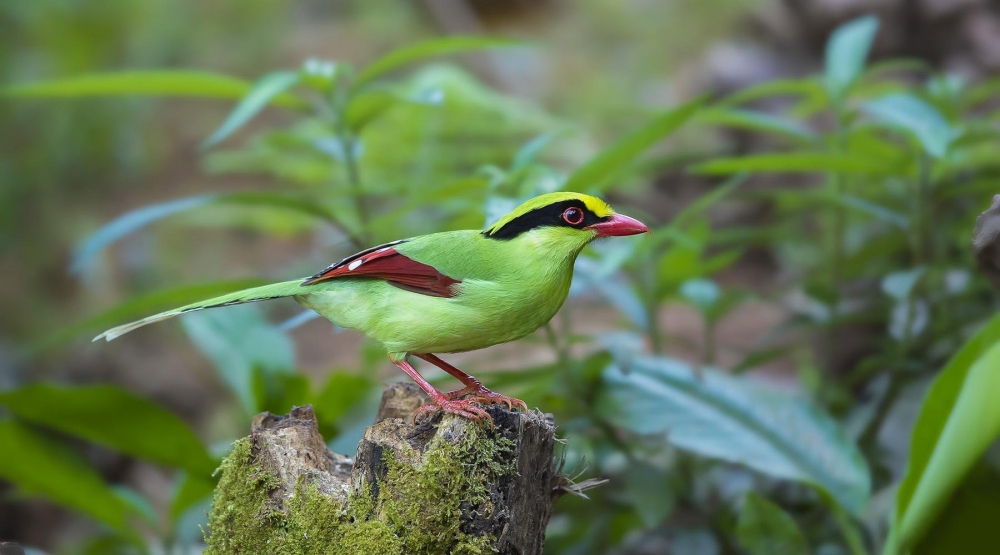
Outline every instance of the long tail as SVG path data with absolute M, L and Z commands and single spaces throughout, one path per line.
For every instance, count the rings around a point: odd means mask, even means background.
M 218 307 L 292 296 L 304 293 L 301 287 L 304 279 L 277 283 L 242 290 L 216 297 L 170 310 L 110 329 L 95 337 L 93 341 L 104 339 L 109 341 L 138 328 L 174 317 L 184 313 Z

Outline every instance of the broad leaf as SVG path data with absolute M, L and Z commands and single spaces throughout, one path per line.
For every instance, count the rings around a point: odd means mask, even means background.
M 209 148 L 221 142 L 249 121 L 279 95 L 286 92 L 300 82 L 301 76 L 300 72 L 286 71 L 278 71 L 266 75 L 256 82 L 232 111 L 220 127 L 208 138 L 202 143 L 201 148 Z
M 253 389 L 253 374 L 256 368 L 271 373 L 290 373 L 294 367 L 294 350 L 290 338 L 276 326 L 266 322 L 258 306 L 244 305 L 230 308 L 197 312 L 182 317 L 183 326 L 188 335 L 202 353 L 212 360 L 221 379 L 233 391 L 248 416 L 259 412 Z
M 217 481 L 217 476 L 209 477 L 198 476 L 196 477 L 189 474 L 180 475 L 170 506 L 170 521 L 176 523 L 186 510 L 212 495 Z
M 752 491 L 747 493 L 737 521 L 736 533 L 737 541 L 752 555 L 806 555 L 810 553 L 807 541 L 798 525 L 792 517 L 777 505 Z
M 767 98 L 778 96 L 792 96 L 803 97 L 804 100 L 825 101 L 825 96 L 823 87 L 813 79 L 781 79 L 767 81 L 742 89 L 716 102 L 716 107 L 729 107 L 736 106 Z
M 1000 405 L 995 402 L 1000 390 L 1000 314 L 993 318 L 956 353 L 931 386 L 913 430 L 908 469 L 897 493 L 894 522 L 887 551 L 893 547 L 900 551 L 912 549 L 948 503 L 949 497 L 976 462 L 1000 433 Z
M 344 111 L 344 117 L 347 127 L 355 133 L 359 133 L 369 124 L 399 104 L 432 106 L 441 104 L 445 94 L 439 89 L 424 89 L 415 91 L 409 94 L 392 89 L 372 87 L 353 96 Z
M 984 546 L 997 545 L 1000 540 L 1000 532 L 996 525 L 1000 518 L 1000 476 L 995 468 L 990 468 L 988 463 L 981 463 L 969 475 L 952 495 L 947 505 L 924 536 L 912 551 L 915 555 L 933 555 L 972 554 L 983 551 Z
M 200 71 L 182 70 L 147 70 L 83 75 L 47 81 L 15 85 L 0 90 L 0 94 L 17 97 L 75 97 L 136 95 L 182 97 L 199 97 L 229 99 L 240 99 L 254 87 L 250 82 L 229 76 Z M 274 103 L 282 107 L 299 108 L 306 106 L 304 101 L 290 94 L 282 94 L 274 98 Z
M 616 141 L 570 175 L 565 184 L 563 189 L 579 191 L 598 186 L 624 169 L 646 150 L 655 144 L 669 136 L 697 112 L 704 105 L 705 97 L 701 97 L 695 100 L 659 114 L 646 124 Z
M 824 83 L 831 97 L 836 100 L 842 99 L 861 74 L 879 26 L 878 18 L 872 16 L 866 16 L 848 22 L 834 31 L 826 46 L 825 56 Z
M 801 399 L 766 389 L 744 376 L 733 377 L 712 369 L 704 369 L 700 380 L 692 367 L 677 360 L 653 357 L 635 357 L 623 368 L 613 365 L 604 372 L 605 385 L 598 398 L 598 413 L 610 421 L 639 434 L 662 434 L 676 446 L 705 456 L 743 464 L 768 475 L 810 483 L 828 492 L 841 504 L 857 515 L 864 506 L 870 491 L 870 478 L 864 458 L 833 418 Z
M 245 192 L 239 193 L 200 195 L 152 205 L 130 211 L 106 224 L 80 244 L 75 253 L 71 267 L 71 272 L 78 273 L 85 271 L 96 255 L 115 242 L 132 233 L 146 226 L 178 213 L 213 204 L 249 205 L 267 207 L 293 211 L 328 221 L 331 219 L 330 214 L 311 200 L 300 195 L 263 192 Z
M 319 420 L 326 422 L 332 422 L 337 420 L 349 410 L 365 399 L 373 384 L 371 380 L 365 377 L 341 371 L 331 374 L 322 391 L 313 397 L 312 404 Z
M 0 404 L 22 419 L 80 437 L 142 459 L 204 475 L 210 475 L 216 464 L 192 430 L 180 419 L 171 412 L 148 400 L 116 386 L 86 386 L 70 387 L 47 384 L 37 384 L 0 392 Z
M 703 111 L 696 116 L 696 120 L 703 123 L 713 124 L 718 126 L 778 135 L 800 142 L 811 142 L 816 138 L 815 134 L 803 124 L 797 121 L 757 111 L 744 109 L 735 109 L 715 108 Z
M 12 421 L 0 421 L 0 453 L 4 453 L 0 468 L 0 477 L 14 485 L 26 494 L 41 496 L 58 504 L 80 512 L 119 531 L 127 531 L 128 503 L 118 496 L 79 455 L 62 444 L 39 433 L 25 425 Z
M 901 129 L 913 135 L 928 154 L 937 158 L 944 157 L 952 143 L 961 135 L 960 131 L 952 127 L 938 110 L 918 97 L 905 93 L 896 93 L 883 96 L 862 106 L 863 110 L 876 119 L 892 127 Z
M 828 172 L 863 175 L 884 175 L 896 173 L 900 171 L 885 160 L 859 155 L 805 151 L 782 153 L 749 155 L 737 157 L 715 159 L 693 167 L 695 173 L 714 175 L 726 175 L 753 172 L 797 173 Z
M 631 461 L 624 477 L 624 489 L 645 527 L 651 529 L 657 527 L 672 511 L 676 505 L 677 501 L 676 497 L 670 486 L 667 473 L 643 461 Z
M 391 71 L 408 64 L 427 58 L 484 49 L 520 46 L 524 46 L 524 42 L 508 39 L 477 36 L 451 36 L 429 40 L 395 50 L 384 56 L 366 67 L 358 76 L 355 83 L 355 87 L 359 87 Z

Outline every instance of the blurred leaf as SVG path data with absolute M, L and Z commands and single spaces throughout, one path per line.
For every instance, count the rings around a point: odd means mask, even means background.
M 181 318 L 185 331 L 201 352 L 213 362 L 220 377 L 236 396 L 247 415 L 257 414 L 261 410 L 256 404 L 253 389 L 253 373 L 255 368 L 274 373 L 289 373 L 294 367 L 294 350 L 290 338 L 276 326 L 266 322 L 258 307 L 251 305 L 241 305 L 220 310 L 211 310 L 191 313 Z
M 259 367 L 255 367 L 252 376 L 252 387 L 257 412 L 269 411 L 275 414 L 288 414 L 293 406 L 299 406 L 307 404 L 310 398 L 309 381 L 307 377 L 297 374 L 268 372 Z
M 159 520 L 156 510 L 149 499 L 135 490 L 129 487 L 121 485 L 117 485 L 112 487 L 113 492 L 121 499 L 127 503 L 133 512 L 145 521 L 149 525 L 155 527 L 159 525 Z
M 69 97 L 135 95 L 240 99 L 254 87 L 250 82 L 224 75 L 201 71 L 183 70 L 148 70 L 84 75 L 33 83 L 14 85 L 0 90 L 1 95 L 19 97 Z M 307 106 L 304 101 L 291 94 L 281 94 L 274 98 L 274 103 L 282 107 L 299 108 Z
M 980 464 L 952 495 L 938 518 L 912 551 L 913 555 L 949 555 L 959 553 L 972 554 L 982 552 L 985 546 L 994 546 L 1000 544 L 1000 530 L 996 525 L 1000 517 L 1000 478 L 995 469 L 988 468 L 987 464 Z
M 213 471 L 216 464 L 192 430 L 180 419 L 171 412 L 148 400 L 116 386 L 83 386 L 69 387 L 46 384 L 37 384 L 0 392 L 0 403 L 22 419 L 80 437 L 142 459 L 206 475 Z
M 736 537 L 740 544 L 752 555 L 808 555 L 810 552 L 807 541 L 795 520 L 781 508 L 757 493 L 751 491 L 746 494 L 737 522 Z
M 278 71 L 266 75 L 258 80 L 249 91 L 245 94 L 220 127 L 208 138 L 201 143 L 201 148 L 206 149 L 219 143 L 252 119 L 258 113 L 279 95 L 286 92 L 300 82 L 300 73 L 296 71 Z
M 75 252 L 71 266 L 71 272 L 78 273 L 84 270 L 98 253 L 120 239 L 148 225 L 175 214 L 207 205 L 216 204 L 248 205 L 275 208 L 297 212 L 327 221 L 331 218 L 329 213 L 311 199 L 297 194 L 261 192 L 242 192 L 236 193 L 200 195 L 151 205 L 128 212 L 106 224 L 79 245 Z
M 128 212 L 105 225 L 86 240 L 76 249 L 70 271 L 74 273 L 80 273 L 94 256 L 113 242 L 151 223 L 180 212 L 211 202 L 215 198 L 211 195 L 201 195 L 152 205 Z
M 1000 316 L 996 315 L 968 340 L 943 369 L 928 392 L 913 430 L 907 472 L 897 492 L 894 520 L 886 550 L 890 553 L 912 549 L 941 513 L 952 493 L 987 448 L 1000 435 L 1000 405 L 995 402 L 1000 389 Z
M 570 175 L 563 187 L 565 190 L 580 191 L 601 185 L 606 180 L 625 168 L 647 149 L 670 135 L 699 110 L 704 105 L 706 98 L 700 97 L 692 101 L 673 109 L 662 112 L 644 125 L 616 141 Z
M 766 81 L 747 87 L 733 93 L 717 102 L 715 106 L 724 107 L 735 106 L 774 96 L 800 96 L 809 99 L 817 99 L 825 102 L 825 94 L 822 86 L 813 79 L 778 79 Z
M 774 134 L 798 141 L 807 142 L 813 141 L 816 137 L 810 129 L 800 122 L 758 111 L 743 109 L 726 109 L 714 108 L 699 112 L 695 119 L 699 122 L 743 130 Z
M 881 286 L 883 291 L 888 295 L 895 300 L 900 301 L 909 297 L 915 285 L 924 274 L 926 270 L 924 266 L 912 269 L 893 272 L 885 276 L 882 280 Z
M 685 281 L 681 284 L 679 292 L 681 296 L 700 311 L 704 312 L 709 310 L 719 299 L 721 293 L 717 284 L 710 279 L 700 278 L 696 278 Z
M 29 495 L 37 495 L 79 512 L 122 532 L 128 531 L 127 517 L 130 508 L 127 502 L 120 498 L 80 456 L 57 441 L 40 434 L 22 424 L 10 420 L 0 422 L 0 450 L 3 454 L 3 462 L 0 466 L 0 477 L 16 486 Z
M 970 88 L 966 93 L 966 104 L 971 108 L 977 107 L 980 104 L 989 101 L 995 100 L 1000 93 L 1000 77 L 992 77 Z
M 698 165 L 693 168 L 693 173 L 712 175 L 725 175 L 750 172 L 837 172 L 847 174 L 870 175 L 884 175 L 898 172 L 884 160 L 853 154 L 841 154 L 807 151 L 797 152 L 747 155 L 736 157 L 715 159 Z
M 862 109 L 871 116 L 893 127 L 900 128 L 912 134 L 920 143 L 929 155 L 939 158 L 945 156 L 952 142 L 962 134 L 951 126 L 940 112 L 921 99 L 910 94 L 898 93 L 887 95 L 862 105 Z
M 176 523 L 186 510 L 212 495 L 217 481 L 217 477 L 194 476 L 190 474 L 183 474 L 179 478 L 170 506 L 170 519 L 172 523 Z
M 576 296 L 592 289 L 597 291 L 616 309 L 636 326 L 644 330 L 648 328 L 648 320 L 645 306 L 633 290 L 630 284 L 621 274 L 614 271 L 605 271 L 598 262 L 590 258 L 581 256 L 577 258 L 574 269 L 573 282 L 571 289 L 571 295 Z
M 735 175 L 716 185 L 708 192 L 689 203 L 674 216 L 668 227 L 675 230 L 680 227 L 685 225 L 693 218 L 702 216 L 710 208 L 725 198 L 747 181 L 747 175 Z
M 604 373 L 605 386 L 598 396 L 597 411 L 602 417 L 637 434 L 664 434 L 668 441 L 681 448 L 706 456 L 743 464 L 768 475 L 810 483 L 827 491 L 854 514 L 858 514 L 866 503 L 870 489 L 870 478 L 865 460 L 833 418 L 803 400 L 765 389 L 743 377 L 733 377 L 706 367 L 700 381 L 689 365 L 673 359 L 640 356 L 633 358 L 627 367 L 610 366 Z
M 440 105 L 445 94 L 440 89 L 418 90 L 408 95 L 395 90 L 386 88 L 370 88 L 353 96 L 346 107 L 344 117 L 348 128 L 355 133 L 362 131 L 369 123 L 399 104 L 420 105 Z
M 676 504 L 676 498 L 669 486 L 668 478 L 665 472 L 647 463 L 638 460 L 630 462 L 624 476 L 624 489 L 630 500 L 633 508 L 637 512 L 645 527 L 650 529 L 655 528 L 671 513 Z
M 833 32 L 827 43 L 825 54 L 824 83 L 831 97 L 836 100 L 842 99 L 864 70 L 865 63 L 879 27 L 879 20 L 874 16 L 865 16 L 851 21 L 842 25 Z
M 370 64 L 359 74 L 354 86 L 358 88 L 388 72 L 403 66 L 426 58 L 485 49 L 524 46 L 523 42 L 509 39 L 479 36 L 451 36 L 429 40 L 397 49 Z
M 565 131 L 553 131 L 536 137 L 521 147 L 513 157 L 510 169 L 510 174 L 524 169 L 536 160 L 540 152 L 552 143 L 556 139 L 565 133 Z
M 365 377 L 340 371 L 338 371 L 330 375 L 322 391 L 315 395 L 311 401 L 318 419 L 325 422 L 333 422 L 337 420 L 344 414 L 359 403 L 365 400 L 373 385 L 372 381 Z

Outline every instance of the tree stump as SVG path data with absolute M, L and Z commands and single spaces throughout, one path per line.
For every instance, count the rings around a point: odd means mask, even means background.
M 494 428 L 451 415 L 439 415 L 417 427 L 410 421 L 413 410 L 428 400 L 416 385 L 401 383 L 386 386 L 375 423 L 366 430 L 354 459 L 330 452 L 319 432 L 311 406 L 296 407 L 284 417 L 263 413 L 254 418 L 251 435 L 238 441 L 220 468 L 221 475 L 210 514 L 207 553 L 369 553 L 376 554 L 461 553 L 540 554 L 554 497 L 560 493 L 561 481 L 553 462 L 554 425 L 550 417 L 537 412 L 524 413 L 497 406 L 485 408 L 496 424 Z

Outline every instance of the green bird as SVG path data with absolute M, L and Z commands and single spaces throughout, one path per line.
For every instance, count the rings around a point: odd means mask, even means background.
M 419 408 L 414 418 L 439 410 L 476 420 L 491 420 L 488 413 L 474 403 L 527 407 L 523 401 L 492 392 L 471 376 L 440 359 L 435 353 L 466 352 L 520 339 L 546 324 L 564 303 L 570 287 L 575 260 L 585 246 L 599 237 L 633 235 L 650 231 L 642 222 L 615 212 L 607 203 L 593 196 L 567 192 L 544 194 L 528 200 L 486 229 L 443 232 L 404 239 L 369 248 L 333 264 L 311 277 L 246 289 L 174 309 L 105 331 L 94 339 L 111 340 L 137 328 L 197 310 L 288 297 L 341 327 L 357 330 L 383 345 L 391 361 L 415 381 L 434 402 Z M 433 364 L 461 381 L 464 388 L 443 394 L 428 383 L 408 361 L 411 355 Z

